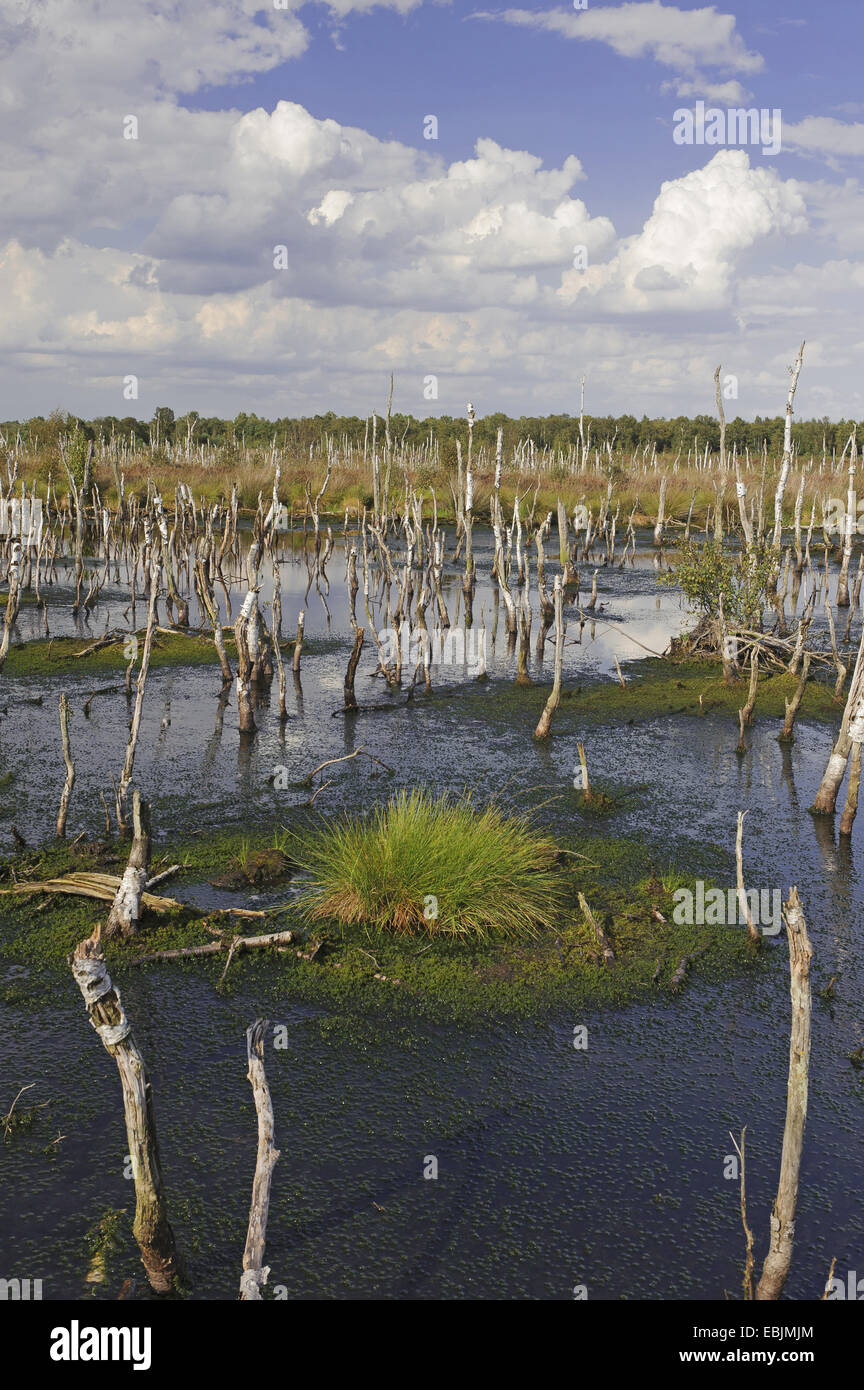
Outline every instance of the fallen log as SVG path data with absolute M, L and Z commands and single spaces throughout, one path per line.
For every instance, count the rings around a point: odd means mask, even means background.
M 288 944 L 294 940 L 294 934 L 291 929 L 252 937 L 239 938 L 220 933 L 220 939 L 197 946 L 164 950 L 136 957 L 127 963 L 133 964 L 202 956 L 221 953 L 227 948 L 233 956 L 256 948 Z
M 122 879 L 117 875 L 93 872 L 75 872 L 48 880 L 23 882 L 10 887 L 0 888 L 0 893 L 7 894 L 38 892 L 57 893 L 94 898 L 101 901 L 113 902 L 119 889 Z M 162 912 L 189 906 L 173 898 L 159 896 L 146 891 L 141 896 L 141 904 L 151 911 Z

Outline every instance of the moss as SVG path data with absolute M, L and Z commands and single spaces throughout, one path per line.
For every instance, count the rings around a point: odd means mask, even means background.
M 123 673 L 128 665 L 128 657 L 123 654 L 127 636 L 118 636 L 116 640 L 96 651 L 83 655 L 92 643 L 75 638 L 39 639 L 11 646 L 3 673 L 8 676 L 38 677 L 64 674 L 79 674 L 84 678 L 97 673 Z M 204 635 L 179 633 L 168 636 L 161 633 L 154 636 L 150 668 L 211 665 L 217 663 L 218 659 L 212 639 Z M 233 651 L 233 641 L 226 632 L 225 642 L 227 651 Z M 138 663 L 133 668 L 133 682 L 137 675 Z
M 593 715 L 600 719 L 633 720 L 667 714 L 718 714 L 731 716 L 737 722 L 739 709 L 747 702 L 749 675 L 728 686 L 723 683 L 721 663 L 707 662 L 677 662 L 664 659 L 650 658 L 639 662 L 637 675 L 632 667 L 625 689 L 616 681 L 585 685 L 562 692 L 562 702 L 578 705 L 580 715 Z M 799 681 L 786 673 L 762 676 L 758 685 L 755 713 L 756 721 L 762 716 L 783 719 L 785 715 L 785 698 L 792 698 Z M 815 678 L 808 681 L 797 717 L 828 722 L 839 720 L 843 705 L 834 700 L 832 687 Z

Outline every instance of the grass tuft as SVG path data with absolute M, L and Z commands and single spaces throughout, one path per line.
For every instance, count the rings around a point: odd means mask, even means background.
M 493 936 L 528 937 L 559 926 L 567 892 L 566 878 L 557 863 L 558 847 L 552 838 L 534 830 L 525 818 L 507 816 L 494 804 L 478 811 L 467 798 L 455 802 L 417 789 L 399 794 L 365 820 L 349 816 L 301 838 L 292 854 L 309 872 L 310 880 L 301 891 L 298 904 L 307 921 L 334 920 L 345 926 L 361 924 L 376 930 L 483 941 Z

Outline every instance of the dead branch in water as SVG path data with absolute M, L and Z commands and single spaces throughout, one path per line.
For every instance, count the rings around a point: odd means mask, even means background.
M 235 955 L 259 948 L 271 946 L 279 947 L 290 944 L 296 937 L 292 930 L 285 930 L 251 937 L 239 937 L 220 932 L 218 940 L 198 946 L 171 949 L 150 953 L 132 958 L 128 964 L 138 964 L 218 954 L 228 949 L 230 953 L 229 961 Z M 248 914 L 227 909 L 231 915 L 243 916 Z M 265 913 L 255 914 L 262 917 Z
M 393 769 L 376 757 L 361 747 L 350 754 L 327 760 L 319 765 L 303 779 L 301 785 L 310 786 L 316 774 L 328 766 L 338 763 L 351 760 L 360 755 L 365 756 L 392 774 Z

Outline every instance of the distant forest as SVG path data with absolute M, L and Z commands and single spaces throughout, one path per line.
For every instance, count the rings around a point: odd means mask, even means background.
M 108 440 L 113 436 L 134 436 L 144 445 L 184 444 L 190 436 L 194 444 L 258 448 L 273 443 L 304 453 L 327 436 L 362 446 L 366 434 L 371 445 L 373 419 L 329 413 L 310 417 L 269 419 L 242 412 L 232 420 L 200 416 L 194 411 L 177 418 L 169 407 L 160 407 L 150 421 L 109 416 L 79 422 L 89 438 Z M 599 448 L 614 440 L 615 451 L 657 450 L 661 455 L 681 453 L 685 458 L 697 439 L 699 451 L 719 449 L 719 424 L 711 414 L 667 419 L 584 415 L 585 440 Z M 514 418 L 498 413 L 476 418 L 474 430 L 475 448 L 494 448 L 498 428 L 503 426 L 505 457 L 522 441 L 531 440 L 536 447 L 565 451 L 580 441 L 579 417 L 568 414 Z M 456 440 L 466 441 L 466 418 L 443 416 L 420 419 L 394 411 L 389 424 L 393 446 L 437 443 L 443 460 L 454 452 Z M 736 418 L 727 420 L 726 447 L 757 454 L 766 449 L 770 457 L 782 453 L 784 417 L 757 418 L 752 421 Z M 793 439 L 801 456 L 841 453 L 856 423 L 852 421 L 833 422 L 827 419 L 795 421 Z M 51 416 L 4 422 L 0 427 L 8 445 L 19 434 L 27 445 L 49 446 L 75 426 L 75 417 L 56 410 Z M 384 417 L 377 415 L 377 439 L 380 447 L 384 440 Z

